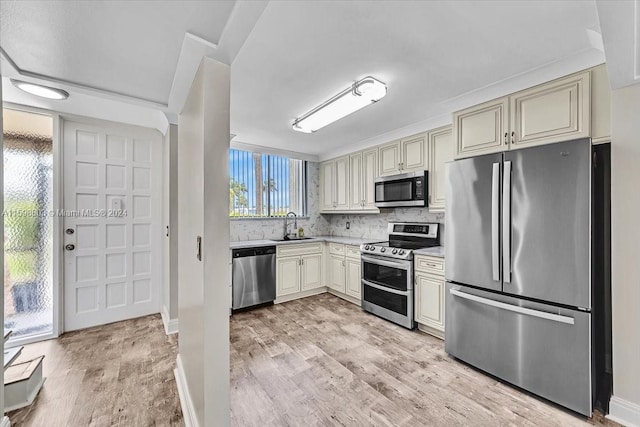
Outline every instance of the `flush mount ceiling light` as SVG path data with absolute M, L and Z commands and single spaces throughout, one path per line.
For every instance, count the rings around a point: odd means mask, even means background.
M 10 79 L 13 85 L 19 89 L 30 94 L 49 99 L 58 100 L 63 100 L 68 98 L 69 93 L 63 90 L 33 83 Z
M 386 94 L 387 90 L 386 85 L 380 81 L 372 77 L 365 77 L 355 83 L 351 86 L 302 116 L 294 121 L 293 126 L 294 130 L 306 133 L 314 132 L 323 127 L 383 98 Z

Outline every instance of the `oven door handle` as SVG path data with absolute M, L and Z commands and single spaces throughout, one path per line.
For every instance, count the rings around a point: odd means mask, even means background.
M 375 258 L 362 254 L 360 259 L 364 262 L 370 262 L 370 263 L 389 267 L 396 268 L 409 271 L 411 270 L 412 262 L 410 261 L 396 261 L 384 260 L 379 258 Z
M 388 287 L 376 284 L 363 279 L 362 278 L 362 283 L 367 286 L 380 290 L 398 295 L 407 296 L 407 298 L 410 294 L 410 288 L 406 291 L 401 291 Z

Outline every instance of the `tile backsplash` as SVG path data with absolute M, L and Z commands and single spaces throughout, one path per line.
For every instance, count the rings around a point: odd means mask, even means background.
M 359 214 L 353 215 L 342 215 L 338 214 L 324 215 L 328 222 L 329 226 L 329 234 L 336 236 L 372 238 L 372 240 L 386 240 L 388 236 L 387 226 L 389 222 L 432 222 L 444 224 L 444 213 L 430 213 L 426 208 L 396 208 L 394 209 L 381 209 L 380 214 L 371 214 L 365 215 Z M 444 242 L 444 231 L 442 225 L 440 229 L 441 242 Z M 350 222 L 350 229 L 346 230 L 346 221 Z
M 409 208 L 381 209 L 380 214 L 320 214 L 319 193 L 319 164 L 314 162 L 308 162 L 307 167 L 308 183 L 307 187 L 308 195 L 308 219 L 297 219 L 298 227 L 303 227 L 307 236 L 329 235 L 362 238 L 369 238 L 373 241 L 378 240 L 384 240 L 388 237 L 387 226 L 389 222 L 431 222 L 444 223 L 444 213 L 430 213 L 426 208 Z M 271 239 L 282 239 L 284 232 L 284 219 L 231 219 L 230 230 L 230 241 L 236 241 Z M 442 243 L 444 240 L 444 231 L 442 226 L 440 232 Z M 350 221 L 350 230 L 346 229 L 346 221 Z

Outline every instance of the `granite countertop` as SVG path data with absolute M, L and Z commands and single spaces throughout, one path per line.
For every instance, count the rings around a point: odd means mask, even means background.
M 443 246 L 436 246 L 438 247 L 434 247 L 419 249 L 414 251 L 414 255 L 424 255 L 444 258 L 445 255 Z
M 278 241 L 272 240 L 258 240 L 236 241 L 230 243 L 230 249 L 238 249 L 256 247 L 270 246 L 285 245 L 318 242 L 331 242 L 349 245 L 353 245 L 358 246 L 364 243 L 370 243 L 380 241 L 376 239 L 366 238 L 362 237 L 358 238 L 339 236 L 308 236 L 312 238 L 301 240 Z

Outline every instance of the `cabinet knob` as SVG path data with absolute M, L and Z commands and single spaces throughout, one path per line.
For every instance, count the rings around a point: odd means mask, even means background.
M 508 143 L 508 132 L 505 132 L 504 137 L 504 144 L 507 145 Z
M 515 144 L 515 131 L 512 131 L 511 136 L 511 143 L 514 144 Z

